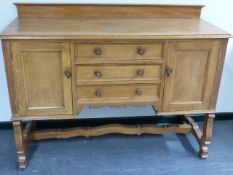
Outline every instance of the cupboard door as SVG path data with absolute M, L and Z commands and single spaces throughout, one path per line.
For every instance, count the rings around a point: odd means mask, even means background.
M 18 42 L 12 42 L 11 47 L 13 59 L 13 66 L 14 76 L 16 95 L 18 107 L 18 111 L 19 115 L 51 115 L 68 114 L 72 114 L 72 102 L 71 81 L 71 77 L 67 76 L 67 73 L 69 73 L 71 68 L 70 48 L 69 44 L 65 43 L 40 42 L 34 41 L 29 42 L 27 41 L 20 41 Z
M 163 111 L 166 112 L 178 111 L 201 110 L 206 110 L 210 109 L 210 105 L 213 88 L 216 72 L 218 60 L 218 55 L 220 47 L 220 41 L 214 40 L 207 40 L 203 41 L 180 41 L 168 42 L 165 48 L 166 67 L 165 74 L 165 84 L 163 104 Z

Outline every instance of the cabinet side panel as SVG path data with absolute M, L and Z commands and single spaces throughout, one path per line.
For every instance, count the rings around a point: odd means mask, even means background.
M 7 79 L 8 88 L 10 99 L 11 109 L 13 117 L 16 115 L 17 115 L 17 104 L 15 92 L 13 73 L 12 60 L 10 44 L 10 41 L 6 40 L 2 40 L 2 46 L 4 59 L 6 75 Z
M 216 104 L 218 96 L 219 90 L 221 79 L 224 63 L 226 51 L 227 47 L 228 39 L 223 39 L 221 43 L 221 48 L 220 48 L 218 61 L 217 72 L 215 79 L 214 85 L 212 98 L 211 101 L 211 109 L 215 110 L 216 106 Z

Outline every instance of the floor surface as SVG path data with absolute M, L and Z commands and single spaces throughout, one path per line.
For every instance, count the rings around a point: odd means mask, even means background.
M 63 140 L 50 140 L 34 142 L 30 144 L 30 154 L 28 167 L 24 170 L 18 170 L 16 166 L 17 159 L 14 142 L 14 138 L 12 130 L 0 129 L 0 175 L 166 175 L 233 175 L 233 121 L 216 121 L 214 128 L 214 136 L 212 143 L 209 147 L 209 155 L 208 159 L 202 160 L 198 158 L 197 154 L 198 150 L 198 146 L 194 138 L 191 134 L 187 135 L 179 135 L 173 134 L 153 136 L 155 135 L 132 136 L 120 135 L 108 135 L 99 137 L 85 138 L 78 138 Z

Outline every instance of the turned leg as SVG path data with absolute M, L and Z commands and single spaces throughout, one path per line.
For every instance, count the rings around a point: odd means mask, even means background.
M 215 116 L 214 114 L 206 114 L 203 127 L 203 132 L 200 143 L 200 150 L 199 154 L 201 158 L 207 158 L 208 156 L 208 147 L 207 147 L 211 142 L 212 137 L 212 133 L 213 123 Z
M 213 123 L 215 116 L 214 114 L 206 114 L 204 121 L 203 130 L 204 131 L 201 131 L 197 123 L 195 123 L 191 116 L 187 115 L 184 116 L 186 122 L 188 122 L 192 127 L 192 132 L 194 135 L 198 143 L 200 148 L 199 153 L 200 157 L 203 158 L 207 158 L 208 156 L 208 145 L 212 142 L 210 142 L 212 137 L 212 133 Z
M 26 146 L 23 130 L 22 121 L 13 121 L 13 123 L 15 138 L 16 148 L 18 156 L 18 165 L 20 169 L 22 169 L 26 168 L 27 162 L 26 150 Z

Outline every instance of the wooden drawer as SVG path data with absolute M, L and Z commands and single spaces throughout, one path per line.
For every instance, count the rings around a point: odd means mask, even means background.
M 141 99 L 150 99 L 153 101 L 158 101 L 160 89 L 160 85 L 154 84 L 130 84 L 125 85 L 105 85 L 79 86 L 77 89 L 78 101 L 87 100 L 105 100 L 116 99 L 120 100 Z
M 98 81 L 102 81 L 131 80 L 158 80 L 159 82 L 161 75 L 161 65 L 116 65 L 114 66 L 110 65 L 106 66 L 98 65 L 96 66 L 77 66 L 76 69 L 76 80 L 78 84 L 83 82 Z
M 107 58 L 124 60 L 131 59 L 161 59 L 162 57 L 162 53 L 163 45 L 160 43 L 156 44 L 76 44 L 75 47 L 75 57 L 79 60 L 83 60 L 92 58 L 93 59 L 105 59 Z

